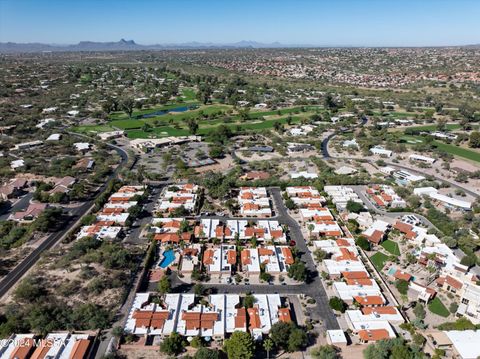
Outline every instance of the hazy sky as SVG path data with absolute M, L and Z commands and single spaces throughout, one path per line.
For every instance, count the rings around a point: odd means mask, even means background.
M 226 43 L 248 40 L 263 42 L 278 41 L 285 44 L 340 45 L 351 46 L 399 46 L 454 45 L 480 43 L 480 0 L 275 0 L 52 0 L 0 0 L 0 42 L 18 42 L 75 43 L 82 40 L 103 41 L 117 41 L 121 38 L 132 39 L 141 44 L 176 43 L 195 41 L 203 42 Z

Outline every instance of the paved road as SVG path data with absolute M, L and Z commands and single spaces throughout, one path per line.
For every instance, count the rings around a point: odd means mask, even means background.
M 386 164 L 392 167 L 394 167 L 407 170 L 410 172 L 416 173 L 416 174 L 425 176 L 425 175 L 433 177 L 438 180 L 446 183 L 455 188 L 462 190 L 466 193 L 474 197 L 475 198 L 480 198 L 480 194 L 474 192 L 468 188 L 440 177 L 438 177 L 434 175 L 426 174 L 423 172 L 419 170 L 417 170 L 407 166 L 400 165 L 397 163 L 389 162 L 385 161 Z
M 336 134 L 328 137 L 322 142 L 322 148 L 323 158 L 327 160 L 331 158 L 336 159 L 344 159 L 359 160 L 359 157 L 343 156 L 338 156 L 332 157 L 328 150 L 329 142 Z M 433 175 L 428 175 L 438 180 L 444 182 L 455 188 L 459 189 L 472 196 L 475 198 L 480 198 L 480 194 L 474 192 L 468 188 L 440 177 Z M 396 168 L 407 170 L 412 173 L 425 176 L 425 173 L 407 166 L 400 165 L 400 164 L 387 161 L 384 158 L 384 162 L 389 166 Z M 369 158 L 362 158 L 362 160 L 365 160 L 371 163 L 375 161 Z
M 39 259 L 43 252 L 51 248 L 59 241 L 76 225 L 79 220 L 92 206 L 94 202 L 94 198 L 84 203 L 80 206 L 69 210 L 70 216 L 67 222 L 62 230 L 51 234 L 20 263 L 0 281 L 0 298 L 4 296 L 27 272 Z M 121 163 L 108 179 L 112 179 L 116 177 L 120 169 L 124 166 L 128 159 L 128 154 L 122 149 L 116 146 L 109 145 L 117 151 L 121 158 Z M 107 181 L 100 188 L 98 193 L 102 193 L 106 189 Z
M 64 236 L 92 205 L 94 201 L 89 201 L 76 208 L 70 210 L 71 215 L 67 221 L 63 230 L 51 234 L 20 263 L 9 273 L 4 277 L 0 283 L 0 298 L 4 296 L 15 283 L 22 278 L 25 273 L 37 262 L 43 252 L 51 248 Z
M 317 272 L 317 269 L 302 233 L 299 225 L 288 213 L 283 201 L 280 188 L 268 188 L 278 214 L 275 218 L 281 224 L 285 224 L 289 226 L 291 238 L 295 240 L 296 245 L 309 272 L 309 282 L 294 285 L 242 284 L 214 284 L 206 282 L 201 284 L 207 289 L 212 289 L 219 293 L 244 294 L 248 292 L 260 294 L 270 294 L 293 295 L 306 294 L 316 300 L 316 306 L 309 309 L 309 316 L 315 320 L 322 321 L 327 329 L 338 329 L 339 325 L 334 314 L 329 305 L 328 298 Z M 179 292 L 192 293 L 194 290 L 193 284 L 184 283 L 177 275 L 172 274 L 170 278 L 172 282 L 172 287 Z M 241 219 L 239 218 L 214 216 L 201 218 L 217 218 L 222 220 L 235 219 Z M 149 289 L 154 289 L 156 285 L 151 283 Z
M 8 208 L 7 212 L 1 215 L 0 216 L 0 220 L 7 220 L 10 215 L 10 214 L 23 210 L 27 208 L 30 202 L 30 201 L 33 197 L 33 193 L 30 192 L 25 195 L 18 200 L 14 205 L 9 208 Z
M 144 205 L 143 209 L 145 214 L 142 218 L 137 220 L 131 228 L 128 236 L 125 240 L 125 243 L 138 244 L 142 244 L 146 243 L 146 239 L 140 237 L 141 232 L 145 225 L 151 223 L 152 219 L 152 213 L 155 205 L 162 190 L 163 186 L 152 188 L 151 192 L 151 196 L 148 200 Z
M 349 185 L 356 193 L 359 197 L 364 203 L 369 210 L 373 211 L 378 214 L 394 219 L 408 215 L 413 215 L 419 219 L 423 224 L 440 232 L 442 232 L 434 225 L 425 217 L 419 214 L 411 212 L 391 212 L 380 209 L 373 204 L 368 197 L 364 193 L 365 186 L 361 185 Z
M 328 150 L 328 144 L 332 137 L 333 138 L 335 135 L 335 133 L 333 133 L 329 135 L 324 139 L 323 140 L 321 144 L 321 149 L 323 157 L 323 158 L 327 159 L 331 157 L 330 156 Z
M 309 314 L 313 317 L 318 316 L 323 320 L 327 329 L 339 329 L 339 325 L 333 312 L 328 303 L 328 297 L 324 289 L 321 279 L 318 274 L 316 266 L 303 235 L 299 224 L 289 215 L 282 198 L 281 192 L 279 188 L 269 188 L 270 194 L 274 202 L 277 212 L 279 222 L 289 226 L 290 236 L 296 241 L 296 247 L 303 253 L 301 258 L 306 264 L 306 266 L 310 273 L 311 282 L 307 284 L 302 288 L 297 288 L 296 294 L 308 294 L 316 300 L 316 305 Z M 282 286 L 270 286 L 277 287 L 279 291 L 282 290 Z

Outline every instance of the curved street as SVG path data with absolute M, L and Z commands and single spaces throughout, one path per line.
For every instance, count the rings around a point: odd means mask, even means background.
M 322 155 L 325 160 L 334 159 L 338 159 L 359 160 L 359 157 L 343 156 L 332 156 L 328 149 L 329 142 L 332 138 L 336 136 L 336 133 L 327 137 L 322 143 Z M 480 198 L 480 194 L 472 191 L 468 188 L 440 177 L 433 175 L 429 175 L 438 180 L 444 182 L 455 188 L 462 190 L 466 193 L 476 198 Z M 420 171 L 407 166 L 399 165 L 399 164 L 383 160 L 387 165 L 392 167 L 410 171 L 415 174 L 422 175 L 426 175 Z M 374 160 L 367 158 L 363 158 L 361 159 L 370 163 L 374 162 Z
M 80 206 L 70 210 L 70 216 L 63 229 L 60 231 L 52 233 L 20 263 L 11 270 L 0 282 L 0 298 L 2 298 L 37 262 L 44 251 L 52 248 L 55 244 L 61 240 L 78 224 L 81 219 L 93 206 L 95 199 L 94 198 L 85 202 Z M 117 152 L 121 158 L 121 162 L 101 187 L 99 188 L 98 193 L 102 193 L 106 189 L 108 181 L 117 177 L 119 171 L 128 162 L 128 155 L 126 151 L 117 146 L 107 144 Z

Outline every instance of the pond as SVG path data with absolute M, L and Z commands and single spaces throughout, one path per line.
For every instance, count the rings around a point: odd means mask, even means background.
M 178 107 L 167 110 L 160 110 L 153 112 L 141 115 L 135 117 L 136 119 L 140 119 L 151 118 L 164 115 L 170 113 L 176 113 L 185 112 L 193 108 L 186 106 L 180 106 L 182 107 Z

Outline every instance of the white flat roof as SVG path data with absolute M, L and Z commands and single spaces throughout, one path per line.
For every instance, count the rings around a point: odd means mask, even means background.
M 347 339 L 343 330 L 327 330 L 327 334 L 332 344 L 336 344 L 340 343 L 341 344 L 345 344 L 347 343 Z
M 480 347 L 478 344 L 480 341 L 480 330 L 475 331 L 471 330 L 466 330 L 464 331 L 446 331 L 444 332 L 450 340 L 454 346 L 457 351 L 463 359 L 476 359 L 480 354 Z

